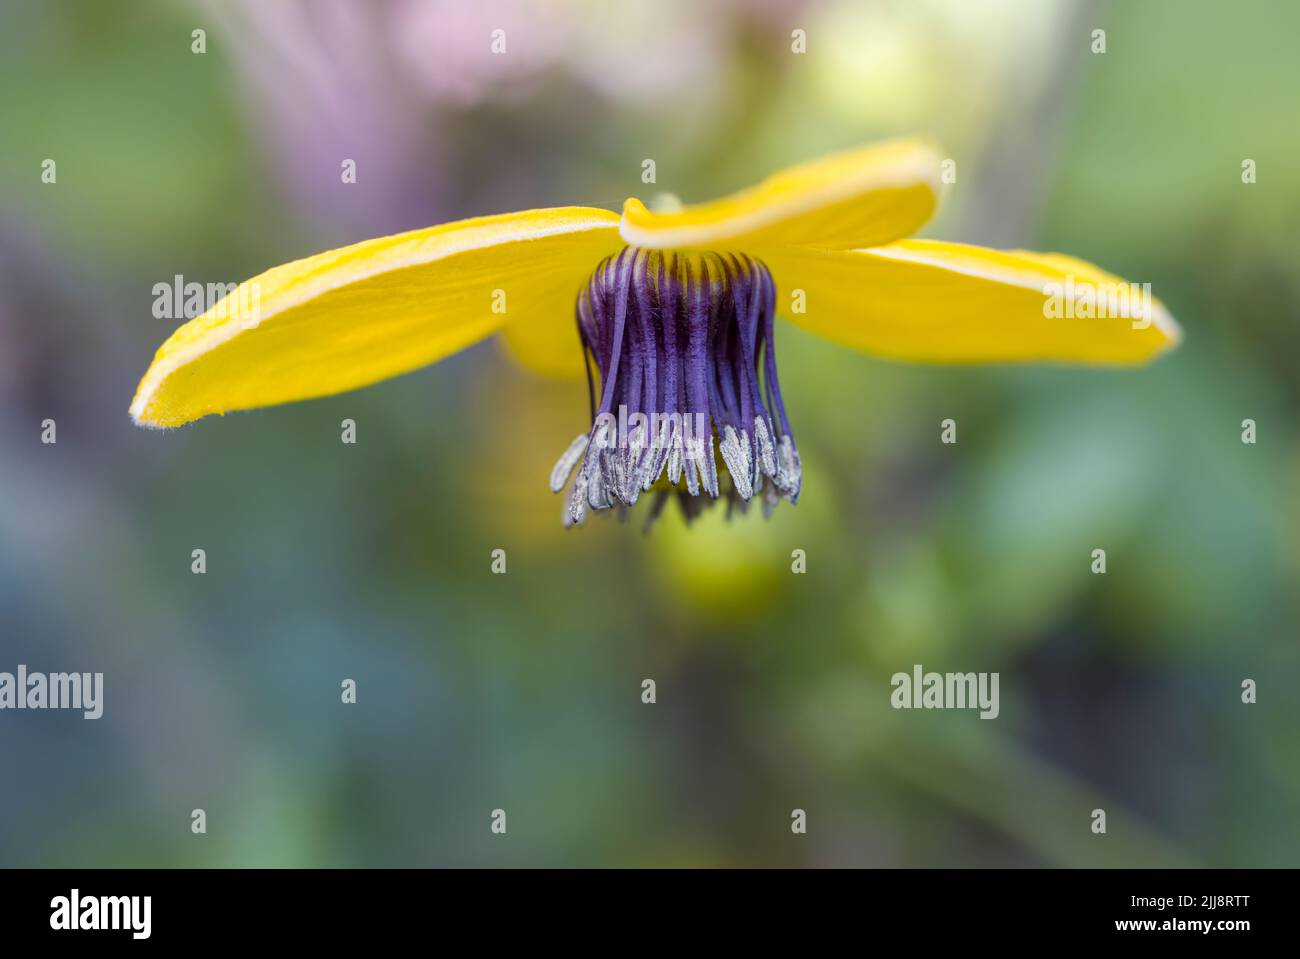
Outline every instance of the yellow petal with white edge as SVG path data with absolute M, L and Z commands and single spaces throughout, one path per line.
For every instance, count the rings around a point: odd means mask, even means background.
M 762 252 L 778 286 L 778 311 L 796 324 L 840 344 L 892 359 L 951 363 L 1049 361 L 1104 365 L 1132 365 L 1147 362 L 1178 343 L 1182 335 L 1176 322 L 1146 284 L 1131 284 L 1084 261 L 1066 255 L 996 250 L 962 244 L 927 240 L 905 240 L 879 248 L 841 252 L 781 249 Z
M 621 247 L 615 213 L 576 207 L 537 210 L 465 220 L 360 243 L 279 266 L 249 280 L 202 315 L 182 326 L 162 345 L 140 383 L 129 412 L 139 425 L 174 427 L 209 414 L 260 407 L 350 390 L 427 365 L 494 333 L 506 324 L 546 323 L 557 313 L 571 316 L 576 293 L 600 259 Z
M 620 232 L 628 244 L 654 248 L 692 247 L 736 250 L 778 244 L 834 249 L 847 249 L 884 244 L 912 234 L 932 216 L 936 206 L 939 187 L 940 158 L 933 148 L 919 140 L 892 141 L 836 153 L 777 172 L 756 186 L 716 201 L 689 206 L 674 212 L 651 212 L 637 199 L 626 200 Z

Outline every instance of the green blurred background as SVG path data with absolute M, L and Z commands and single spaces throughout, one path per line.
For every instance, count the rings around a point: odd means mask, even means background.
M 1286 1 L 1080 3 L 1027 0 L 551 2 L 94 3 L 5 1 L 0 12 L 0 669 L 104 671 L 106 714 L 0 713 L 0 865 L 1289 865 L 1300 861 L 1296 595 L 1300 568 L 1300 323 L 1300 6 Z M 531 377 L 489 342 L 426 370 L 354 394 L 210 420 L 167 434 L 134 428 L 125 410 L 152 353 L 176 324 L 152 317 L 153 284 L 174 277 L 227 282 L 341 243 L 464 216 L 570 203 L 613 207 L 649 188 L 703 200 L 823 151 L 896 134 L 931 135 L 958 164 L 958 179 L 927 236 L 1072 253 L 1155 289 L 1187 333 L 1181 349 L 1141 371 L 906 366 L 851 353 L 783 325 L 781 377 L 806 468 L 802 503 L 728 524 L 715 514 L 687 533 L 674 515 L 646 538 L 637 522 L 597 521 L 567 534 L 545 480 L 555 456 L 586 423 L 585 389 Z M 912 667 L 1001 672 L 1001 717 L 889 709 L 889 675 Z M 937 442 L 943 417 L 961 424 L 956 448 Z M 508 56 L 486 55 L 493 28 L 507 30 Z M 358 184 L 339 184 L 340 158 L 357 159 Z M 358 421 L 358 446 L 339 444 L 342 418 Z M 508 575 L 490 575 L 490 551 L 508 550 Z M 1092 548 L 1108 549 L 1108 574 L 1089 573 Z M 657 187 L 640 184 L 642 158 L 657 159 Z M 488 831 L 493 808 L 508 811 L 508 836 Z M 358 704 L 340 705 L 341 679 L 358 681 Z M 207 810 L 208 834 L 190 834 L 191 809 Z M 208 573 L 190 574 L 192 548 L 207 549 Z M 1259 682 L 1259 704 L 1241 704 L 1242 679 Z M 44 418 L 57 419 L 58 445 L 40 445 Z M 807 575 L 789 573 L 793 548 L 808 551 Z M 791 834 L 793 808 L 808 811 L 808 835 Z M 40 183 L 42 159 L 57 159 L 57 185 Z M 1258 421 L 1258 445 L 1239 441 L 1245 417 Z M 1108 835 L 1089 831 L 1096 807 L 1108 810 Z M 645 677 L 657 680 L 658 703 L 640 703 Z M 807 54 L 790 53 L 794 28 L 807 31 Z M 193 29 L 207 30 L 207 54 L 191 53 Z M 1244 158 L 1257 161 L 1258 183 L 1241 183 Z M 1106 30 L 1106 53 L 1090 53 L 1093 29 Z

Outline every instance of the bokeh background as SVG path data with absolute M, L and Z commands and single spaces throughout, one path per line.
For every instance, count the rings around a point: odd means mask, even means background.
M 1285 1 L 1143 0 L 1111 4 L 1046 0 L 766 0 L 106 3 L 6 0 L 0 13 L 0 669 L 104 671 L 105 717 L 91 723 L 70 712 L 0 713 L 0 865 L 1286 865 L 1300 862 L 1297 607 L 1300 566 L 1300 242 L 1299 5 Z M 658 190 L 702 200 L 824 151 L 894 134 L 930 135 L 958 162 L 958 179 L 927 236 L 1073 253 L 1154 288 L 1185 326 L 1184 347 L 1144 371 L 911 367 L 853 354 L 784 325 L 782 379 L 806 467 L 801 505 L 727 524 L 716 514 L 687 533 L 674 516 L 649 536 L 609 518 L 566 533 L 545 476 L 586 416 L 585 388 L 533 378 L 487 342 L 434 367 L 360 392 L 157 432 L 136 429 L 125 413 L 137 380 L 174 323 L 152 317 L 153 285 L 175 276 L 224 283 L 332 246 L 463 216 L 569 203 L 617 207 L 641 185 L 641 159 L 657 159 Z M 889 709 L 889 675 L 912 667 L 1001 672 L 1001 717 Z M 958 446 L 938 444 L 942 418 L 959 420 Z M 492 29 L 507 30 L 508 55 L 488 55 Z M 1108 549 L 1108 574 L 1089 573 L 1092 548 Z M 359 183 L 340 184 L 341 158 L 357 159 Z M 358 421 L 358 445 L 339 443 L 342 418 Z M 488 831 L 492 809 L 508 811 L 508 836 Z M 208 835 L 190 834 L 191 809 L 207 810 Z M 58 445 L 40 444 L 42 419 L 58 421 Z M 490 575 L 494 548 L 508 550 L 508 575 Z M 340 704 L 342 679 L 358 681 L 358 705 Z M 807 550 L 808 574 L 790 574 L 791 549 Z M 793 808 L 808 811 L 808 835 L 790 833 Z M 1242 679 L 1259 682 L 1259 703 L 1241 704 Z M 190 573 L 192 548 L 207 550 L 207 575 Z M 45 157 L 57 159 L 57 185 L 39 182 Z M 1258 421 L 1258 445 L 1240 442 L 1245 417 Z M 1104 838 L 1089 831 L 1096 807 L 1109 814 Z M 658 703 L 640 703 L 645 677 L 657 680 Z M 794 28 L 807 31 L 807 54 L 790 52 Z M 1244 158 L 1257 161 L 1258 183 L 1241 183 Z M 190 52 L 195 28 L 207 30 L 207 54 Z M 1092 29 L 1106 30 L 1106 53 L 1090 53 Z

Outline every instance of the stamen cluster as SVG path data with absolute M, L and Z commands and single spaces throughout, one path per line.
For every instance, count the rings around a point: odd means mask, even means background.
M 556 463 L 549 485 L 559 493 L 577 465 L 577 475 L 565 509 L 565 525 L 581 524 L 587 511 L 632 506 L 643 492 L 656 491 L 648 523 L 653 522 L 674 490 L 688 520 L 721 495 L 743 510 L 756 495 L 768 513 L 780 499 L 797 502 L 801 483 L 801 465 L 780 393 L 774 348 L 775 285 L 766 267 L 746 255 L 663 252 L 629 247 L 603 261 L 579 295 L 575 314 L 586 361 L 593 425 L 588 433 L 578 436 Z

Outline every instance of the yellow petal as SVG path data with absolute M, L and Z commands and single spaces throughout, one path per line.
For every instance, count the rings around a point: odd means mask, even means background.
M 637 199 L 626 200 L 620 233 L 629 244 L 653 248 L 700 247 L 730 250 L 764 248 L 770 245 L 804 245 L 825 249 L 847 249 L 884 244 L 912 234 L 933 215 L 937 200 L 940 158 L 931 147 L 916 140 L 888 142 L 842 152 L 782 170 L 755 186 L 723 199 L 687 207 L 677 212 L 651 212 Z
M 842 252 L 785 249 L 763 253 L 778 285 L 778 311 L 797 324 L 838 343 L 889 358 L 937 362 L 1057 361 L 1090 364 L 1136 364 L 1148 361 L 1178 343 L 1182 332 L 1163 304 L 1140 284 L 1131 284 L 1088 263 L 1065 255 L 996 250 L 929 240 L 905 240 L 882 247 Z M 802 291 L 806 312 L 799 313 L 797 291 Z
M 501 342 L 510 356 L 528 370 L 546 377 L 566 379 L 579 379 L 585 376 L 584 353 L 578 336 L 575 309 L 577 292 L 602 257 L 590 261 L 586 272 L 575 285 L 564 307 L 524 321 L 510 323 L 504 328 Z M 620 239 L 615 245 L 615 249 L 621 248 L 622 243 Z
M 495 332 L 505 324 L 542 324 L 572 313 L 576 292 L 601 258 L 621 247 L 615 214 L 600 209 L 556 208 L 471 219 L 364 242 L 276 267 L 246 282 L 210 310 L 179 328 L 161 347 L 139 385 L 130 413 L 139 424 L 156 427 L 176 426 L 213 413 L 253 408 L 350 390 L 432 363 Z

